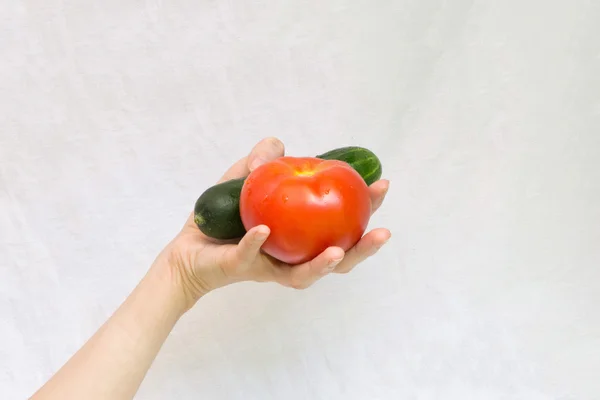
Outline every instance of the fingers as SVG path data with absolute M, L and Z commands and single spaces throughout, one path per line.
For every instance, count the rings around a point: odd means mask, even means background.
M 284 155 L 285 151 L 284 145 L 278 138 L 270 137 L 262 140 L 254 146 L 249 155 L 241 159 L 232 166 L 222 177 L 218 182 L 223 182 L 228 180 L 240 178 L 247 176 L 253 169 L 267 162 L 271 161 Z
M 348 273 L 356 266 L 371 256 L 377 253 L 378 250 L 388 241 L 391 236 L 390 230 L 380 228 L 372 231 L 367 234 L 351 249 L 347 252 L 343 261 L 338 264 L 334 271 L 336 273 Z
M 267 226 L 261 225 L 251 229 L 242 239 L 228 259 L 228 264 L 237 269 L 239 274 L 246 275 L 250 279 L 257 281 L 272 281 L 293 288 L 301 290 L 311 286 L 317 281 L 330 273 L 348 273 L 359 264 L 377 252 L 392 236 L 388 229 L 375 229 L 366 235 L 351 249 L 345 253 L 340 247 L 329 247 L 313 260 L 300 265 L 287 265 L 261 253 L 261 248 L 271 232 Z
M 270 137 L 262 140 L 255 146 L 248 157 L 248 168 L 250 172 L 263 164 L 274 160 L 285 155 L 285 145 L 278 139 L 274 137 Z
M 378 210 L 382 204 L 389 189 L 390 182 L 387 180 L 380 180 L 373 183 L 369 188 L 371 198 L 372 210 L 372 214 Z
M 260 252 L 261 247 L 267 239 L 270 233 L 270 229 L 264 225 L 259 225 L 249 230 L 240 241 L 236 248 L 236 261 L 243 264 L 252 264 Z
M 334 271 L 335 267 L 344 259 L 344 251 L 338 247 L 329 247 L 314 259 L 301 265 L 289 266 L 285 269 L 286 274 L 279 277 L 279 282 L 295 289 L 305 289 L 309 287 L 326 275 Z
M 248 156 L 247 156 L 239 160 L 228 169 L 223 176 L 219 179 L 218 183 L 220 183 L 234 179 L 241 178 L 247 176 L 249 173 L 247 166 L 247 162 Z
M 237 245 L 228 248 L 223 257 L 221 264 L 224 270 L 229 271 L 229 275 L 240 281 L 246 280 L 261 281 L 274 280 L 271 276 L 273 274 L 267 263 L 262 262 L 263 256 L 260 249 L 270 235 L 270 229 L 264 225 L 259 225 L 249 230 L 242 238 Z

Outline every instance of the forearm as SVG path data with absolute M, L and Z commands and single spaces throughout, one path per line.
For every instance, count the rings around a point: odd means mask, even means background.
M 83 347 L 68 362 L 51 380 L 31 398 L 35 400 L 56 399 L 66 400 L 73 399 L 97 400 L 102 399 L 120 400 L 133 398 L 146 373 L 164 342 L 177 321 L 187 308 L 185 298 L 170 268 L 161 261 L 157 261 L 132 293 L 113 315 Z

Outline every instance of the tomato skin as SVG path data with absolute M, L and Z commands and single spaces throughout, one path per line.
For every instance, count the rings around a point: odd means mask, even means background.
M 366 230 L 371 214 L 371 201 L 368 187 L 360 175 L 349 165 L 343 162 L 334 160 L 325 160 L 309 157 L 282 157 L 276 160 L 260 166 L 247 177 L 241 192 L 240 203 L 240 211 L 242 222 L 247 230 L 262 224 L 270 227 L 271 233 L 262 248 L 264 252 L 283 262 L 294 265 L 309 261 L 331 246 L 337 246 L 347 251 L 358 242 Z

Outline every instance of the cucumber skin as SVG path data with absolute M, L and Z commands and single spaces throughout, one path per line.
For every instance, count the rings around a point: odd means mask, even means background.
M 203 234 L 209 237 L 220 240 L 226 240 L 240 238 L 246 233 L 240 214 L 239 209 L 240 197 L 245 178 L 239 178 L 220 183 L 209 188 L 199 197 L 195 204 L 194 213 L 194 221 Z
M 194 209 L 194 221 L 202 233 L 209 237 L 219 240 L 225 240 L 238 239 L 244 236 L 246 230 L 241 219 L 239 208 L 239 202 L 242 188 L 246 178 L 244 177 L 223 182 L 209 188 L 197 199 Z M 322 159 L 343 161 L 351 165 L 363 178 L 368 186 L 381 178 L 382 174 L 381 162 L 374 153 L 367 149 L 355 146 L 349 146 L 332 150 L 315 157 Z
M 382 175 L 382 164 L 376 155 L 371 151 L 365 148 L 356 146 L 349 146 L 332 150 L 326 153 L 316 156 L 316 158 L 331 160 L 336 160 L 343 161 L 351 165 L 361 176 L 365 181 L 368 186 L 380 179 Z

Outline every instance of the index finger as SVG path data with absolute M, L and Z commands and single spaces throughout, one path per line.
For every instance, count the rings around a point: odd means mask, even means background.
M 251 171 L 261 164 L 272 161 L 284 155 L 285 151 L 284 144 L 279 139 L 272 137 L 264 139 L 257 143 L 251 151 L 249 155 L 241 159 L 232 166 L 223 176 L 219 181 L 219 183 L 229 180 L 241 178 L 248 176 Z

